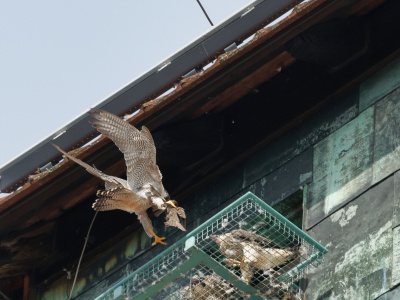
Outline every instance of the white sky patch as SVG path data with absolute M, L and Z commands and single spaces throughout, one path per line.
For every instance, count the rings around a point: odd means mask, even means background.
M 21 4 L 14 1 L 4 1 L 0 15 L 0 36 L 2 40 L 0 78 L 2 85 L 0 92 L 0 98 L 8 103 L 0 111 L 0 126 L 4 140 L 12 141 L 0 149 L 0 165 L 2 165 L 52 133 L 102 99 L 124 86 L 138 76 L 146 72 L 170 55 L 209 30 L 210 26 L 196 1 L 96 1 L 96 5 L 89 1 L 73 1 L 66 4 L 61 1 L 38 0 L 25 2 L 21 11 Z M 253 1 L 241 0 L 234 1 L 220 0 L 208 2 L 205 8 L 215 24 L 219 23 Z

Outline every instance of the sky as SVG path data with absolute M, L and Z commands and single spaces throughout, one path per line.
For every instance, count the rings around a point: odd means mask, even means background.
M 0 167 L 12 160 L 106 98 L 209 30 L 211 26 L 201 10 L 196 0 L 149 0 L 145 1 L 125 0 L 75 0 L 63 1 L 59 0 L 13 1 L 0 0 L 2 8 L 0 12 L 0 140 Z M 248 0 L 200 0 L 215 26 L 239 10 L 254 1 Z

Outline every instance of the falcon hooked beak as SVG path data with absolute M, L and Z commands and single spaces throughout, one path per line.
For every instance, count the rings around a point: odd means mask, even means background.
M 178 206 L 177 201 L 173 200 L 169 200 L 165 202 L 167 204 L 174 208 L 177 208 Z
M 165 226 L 174 226 L 184 231 L 186 230 L 181 223 L 181 219 L 186 219 L 185 210 L 177 205 L 179 204 L 175 200 L 165 201 L 169 196 L 162 183 L 162 175 L 156 162 L 156 149 L 153 138 L 149 130 L 143 125 L 141 131 L 123 119 L 109 112 L 97 108 L 93 108 L 87 113 L 96 119 L 90 122 L 98 131 L 111 139 L 124 155 L 125 163 L 127 167 L 126 180 L 114 176 L 108 175 L 97 169 L 63 151 L 59 147 L 55 146 L 64 156 L 85 168 L 91 174 L 104 181 L 105 185 L 105 189 L 98 192 L 96 200 L 92 207 L 97 211 L 106 211 L 118 209 L 136 214 L 146 233 L 150 238 L 154 237 L 155 241 L 152 245 L 161 244 L 165 244 L 164 237 L 158 237 L 154 232 L 152 222 L 147 213 L 148 208 L 152 208 L 155 216 L 158 217 L 162 212 L 167 211 Z

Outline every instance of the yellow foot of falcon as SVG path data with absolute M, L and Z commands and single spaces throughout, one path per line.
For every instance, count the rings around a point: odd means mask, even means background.
M 154 234 L 155 241 L 152 244 L 152 246 L 155 246 L 157 244 L 161 244 L 165 245 L 167 244 L 163 241 L 167 238 L 163 237 L 158 237 L 158 236 Z
M 151 236 L 152 235 L 155 239 L 155 240 L 152 244 L 152 246 L 155 246 L 157 244 L 161 244 L 165 245 L 167 244 L 163 241 L 167 238 L 163 237 L 159 237 L 154 233 L 153 229 L 150 229 Z

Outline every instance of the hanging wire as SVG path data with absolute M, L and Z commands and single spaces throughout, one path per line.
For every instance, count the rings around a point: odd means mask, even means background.
M 85 238 L 85 242 L 82 250 L 81 255 L 78 262 L 77 269 L 75 274 L 73 283 L 68 297 L 67 300 L 70 300 L 75 286 L 78 274 L 80 267 L 81 262 L 86 248 L 90 233 L 96 217 L 98 213 L 98 211 L 96 211 L 94 215 L 88 230 L 87 234 Z
M 10 298 L 5 295 L 2 291 L 0 291 L 0 295 L 6 300 L 12 300 Z
M 211 26 L 215 26 L 214 25 L 207 13 L 201 3 L 200 0 L 196 0 L 203 12 L 211 25 Z

